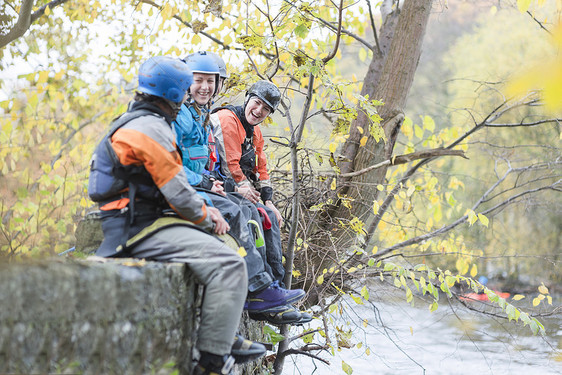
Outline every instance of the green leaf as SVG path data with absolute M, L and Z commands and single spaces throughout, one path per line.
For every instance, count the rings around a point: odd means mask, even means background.
M 271 327 L 267 325 L 264 325 L 263 332 L 267 341 L 275 345 L 279 342 L 284 340 L 285 338 L 284 336 L 279 334 Z
M 342 369 L 346 374 L 350 375 L 354 372 L 353 371 L 352 367 L 348 365 L 345 361 L 342 360 Z
M 362 305 L 364 304 L 361 298 L 357 296 L 353 295 L 351 295 L 352 298 L 357 304 Z
M 389 271 L 394 270 L 396 267 L 397 266 L 391 263 L 386 263 L 383 270 L 386 272 Z
M 369 299 L 369 293 L 366 287 L 367 286 L 364 286 L 361 291 L 361 295 L 364 299 L 368 301 Z
M 406 293 L 406 300 L 408 303 L 412 301 L 413 299 L 413 294 L 410 288 L 407 288 Z

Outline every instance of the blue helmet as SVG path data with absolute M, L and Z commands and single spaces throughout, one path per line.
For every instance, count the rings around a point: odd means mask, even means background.
M 187 65 L 180 59 L 164 56 L 156 56 L 148 59 L 140 66 L 138 77 L 139 82 L 138 91 L 148 94 L 163 98 L 173 103 L 181 104 L 186 93 L 193 81 L 193 76 Z
M 214 74 L 215 76 L 215 95 L 219 85 L 220 71 L 219 67 L 212 56 L 205 51 L 200 51 L 187 55 L 183 60 L 189 68 L 193 73 Z

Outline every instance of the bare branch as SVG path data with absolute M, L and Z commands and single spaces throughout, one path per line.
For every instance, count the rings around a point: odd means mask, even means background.
M 412 238 L 384 249 L 377 253 L 377 257 L 385 255 L 397 249 L 419 243 L 442 234 L 447 232 L 459 225 L 467 222 L 468 216 L 467 214 L 452 223 L 444 226 L 436 230 L 423 235 Z M 484 215 L 492 213 L 503 208 L 508 205 L 516 202 L 520 198 L 526 195 L 533 194 L 545 190 L 557 190 L 562 182 L 562 180 L 559 180 L 551 185 L 528 190 L 515 195 L 507 199 L 488 209 L 481 212 Z
M 336 35 L 336 41 L 334 45 L 334 47 L 331 53 L 327 56 L 322 59 L 323 63 L 325 64 L 329 61 L 334 58 L 338 50 L 341 36 L 342 24 L 343 1 L 343 0 L 340 1 L 340 2 L 338 18 L 338 25 Z
M 48 8 L 52 9 L 69 1 L 70 0 L 53 0 L 48 3 L 42 6 L 36 11 L 31 15 L 31 23 L 34 23 L 37 19 L 43 15 L 44 15 L 46 8 Z
M 382 52 L 378 38 L 378 34 L 374 20 L 374 18 L 371 6 L 371 2 L 370 0 L 366 0 L 368 7 L 371 25 L 373 32 L 375 40 L 375 45 L 377 54 L 382 57 L 383 53 Z M 374 48 L 371 49 L 374 50 Z
M 35 0 L 23 0 L 18 17 L 18 19 L 16 23 L 6 35 L 0 35 L 0 48 L 2 48 L 14 40 L 24 35 L 27 30 L 28 30 L 31 23 L 31 11 L 34 1 Z

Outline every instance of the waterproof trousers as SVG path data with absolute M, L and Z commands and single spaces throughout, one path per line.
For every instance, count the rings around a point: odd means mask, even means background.
M 228 193 L 227 197 L 242 208 L 244 212 L 249 218 L 258 222 L 265 239 L 265 246 L 262 248 L 258 248 L 258 252 L 264 256 L 265 261 L 265 270 L 270 274 L 274 281 L 278 281 L 281 287 L 284 287 L 284 281 L 285 270 L 282 261 L 282 248 L 280 230 L 279 224 L 273 211 L 266 206 L 260 203 L 254 204 L 237 193 Z M 266 212 L 271 222 L 271 228 L 266 230 L 263 228 L 261 215 L 257 209 L 258 207 L 263 208 Z
M 246 255 L 244 259 L 246 263 L 248 274 L 248 291 L 252 293 L 266 289 L 274 280 L 270 274 L 266 270 L 266 258 L 265 249 L 257 249 L 256 245 L 254 233 L 248 223 L 251 217 L 247 216 L 240 206 L 226 197 L 208 191 L 207 195 L 210 199 L 214 207 L 218 209 L 230 226 L 229 234 L 233 235 L 240 243 L 246 251 Z
M 246 265 L 242 257 L 234 250 L 218 239 L 180 219 L 160 218 L 129 240 L 127 244 L 133 244 L 124 255 L 132 257 L 156 261 L 185 263 L 201 284 L 205 286 L 204 296 L 201 311 L 201 318 L 196 347 L 201 351 L 209 352 L 221 356 L 230 353 L 233 341 L 238 328 L 243 307 L 247 294 L 247 279 Z M 120 217 L 107 217 L 102 224 L 119 227 Z M 157 225 L 162 221 L 168 222 L 175 220 L 171 225 Z

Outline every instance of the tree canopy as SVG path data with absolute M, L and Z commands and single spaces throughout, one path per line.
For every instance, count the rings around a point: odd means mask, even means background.
M 562 282 L 556 268 L 537 275 L 531 269 L 560 261 L 560 109 L 562 80 L 559 50 L 562 34 L 557 28 L 562 4 L 553 0 L 486 1 L 464 2 L 446 7 L 430 0 L 252 2 L 119 0 L 8 0 L 0 6 L 1 125 L 0 176 L 2 183 L 0 256 L 7 259 L 56 254 L 73 246 L 76 222 L 95 206 L 87 198 L 88 161 L 94 147 L 113 118 L 125 111 L 136 85 L 136 72 L 141 61 L 154 54 L 180 57 L 198 50 L 218 51 L 228 63 L 230 78 L 218 103 L 235 101 L 258 79 L 270 79 L 282 89 L 283 100 L 278 114 L 267 125 L 269 163 L 277 189 L 276 198 L 288 220 L 285 229 L 287 282 L 306 286 L 313 303 L 324 304 L 321 315 L 336 312 L 337 296 L 350 296 L 359 303 L 370 298 L 364 281 L 379 278 L 405 291 L 405 301 L 412 303 L 416 294 L 425 296 L 430 309 L 437 309 L 441 295 L 453 298 L 465 288 L 486 293 L 508 320 L 521 321 L 535 332 L 544 330 L 539 320 L 514 301 L 507 301 L 476 281 L 478 275 L 504 272 L 515 280 L 520 273 L 532 277 L 533 284 Z M 552 303 L 548 289 L 538 290 L 532 305 Z M 453 26 L 432 34 L 439 17 L 450 17 Z M 280 350 L 275 370 L 282 372 L 284 350 Z M 533 261 L 517 258 L 532 246 Z M 423 44 L 428 23 L 432 39 Z M 507 265 L 491 261 L 501 255 Z M 529 243 L 540 232 L 540 244 Z

